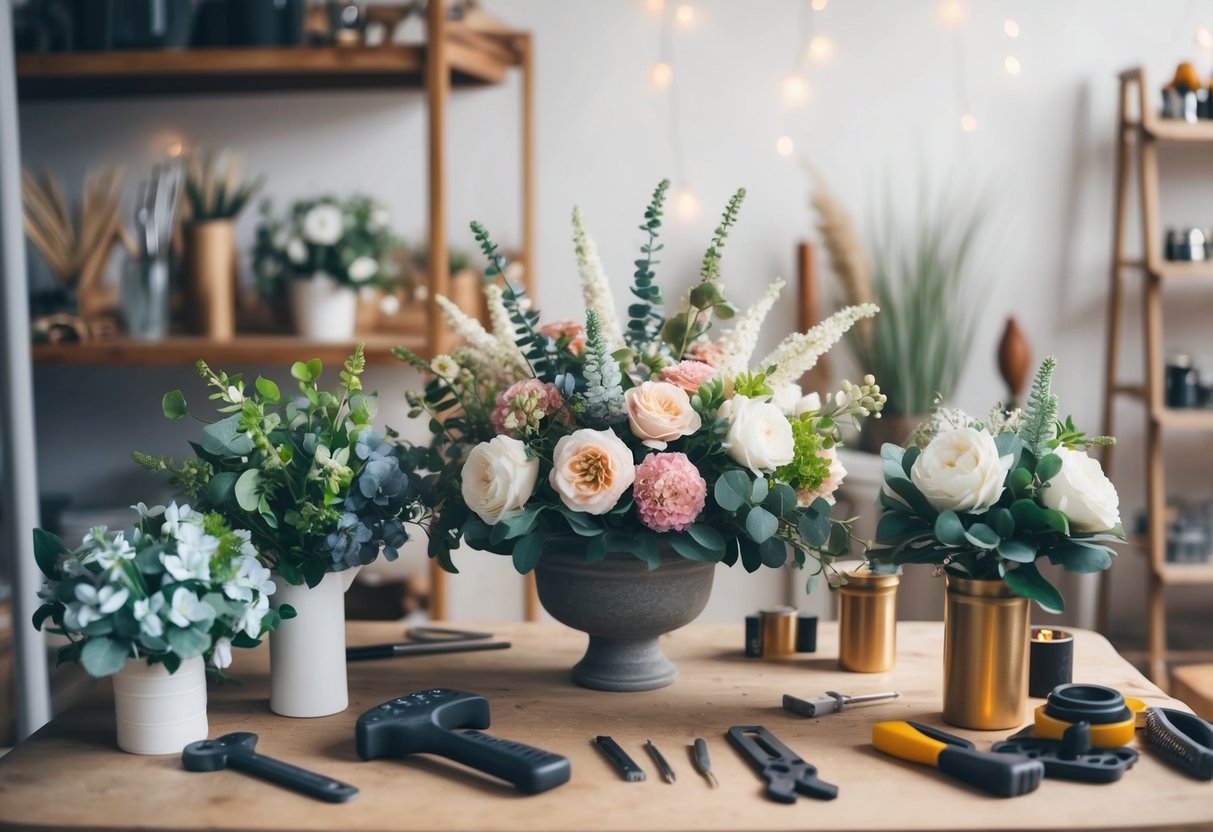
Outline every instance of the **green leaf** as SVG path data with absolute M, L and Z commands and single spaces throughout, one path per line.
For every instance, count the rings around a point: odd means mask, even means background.
M 665 538 L 671 547 L 681 556 L 689 560 L 705 562 L 718 562 L 723 559 L 725 552 L 724 545 L 719 549 L 714 549 L 704 545 L 689 533 L 682 534 L 668 534 Z
M 998 546 L 997 551 L 1004 559 L 1020 563 L 1032 563 L 1037 555 L 1037 547 L 1034 541 L 1020 538 L 1003 539 Z
M 824 512 L 816 511 L 812 505 L 800 517 L 797 525 L 797 529 L 800 535 L 810 546 L 819 549 L 826 544 L 830 531 L 830 519 L 828 511 Z
M 531 534 L 518 539 L 513 548 L 512 558 L 515 569 L 521 574 L 526 574 L 533 570 L 538 563 L 543 552 L 544 536 L 539 534 Z
M 1069 537 L 1070 531 L 1068 518 L 1061 512 L 1051 508 L 1042 509 L 1047 526 Z
M 130 654 L 129 646 L 112 638 L 90 638 L 85 644 L 80 655 L 80 661 L 85 670 L 92 676 L 99 678 L 111 675 L 121 670 Z
M 769 490 L 769 483 L 764 477 L 758 477 L 753 482 L 750 497 L 753 504 L 761 504 L 765 499 Z
M 573 532 L 579 536 L 590 537 L 601 535 L 606 530 L 595 516 L 573 510 L 561 505 L 558 510 L 564 516 Z
M 772 537 L 764 541 L 759 547 L 761 560 L 764 565 L 770 568 L 779 568 L 786 562 L 787 556 L 787 545 L 785 541 Z
M 1014 501 L 1009 508 L 1017 528 L 1029 531 L 1039 531 L 1045 528 L 1048 524 L 1044 511 L 1034 500 L 1024 498 Z
M 914 512 L 927 519 L 933 519 L 937 513 L 927 500 L 918 490 L 909 479 L 896 479 L 887 482 L 888 487 L 909 506 Z
M 717 480 L 714 487 L 714 496 L 717 503 L 724 511 L 736 512 L 747 503 L 751 490 L 751 478 L 746 472 L 736 469 L 732 469 L 723 473 Z
M 755 543 L 762 544 L 772 537 L 778 529 L 779 522 L 777 518 L 761 506 L 754 506 L 746 515 L 745 524 L 746 530 L 750 537 Z
M 239 429 L 240 414 L 237 413 L 204 427 L 202 431 L 202 445 L 205 452 L 221 457 L 243 457 L 251 453 L 253 449 L 252 439 Z
M 762 566 L 762 558 L 759 546 L 747 537 L 738 537 L 737 539 L 740 552 L 740 556 L 744 569 L 749 573 L 753 573 Z
M 173 420 L 178 420 L 185 417 L 189 412 L 185 398 L 180 390 L 174 390 L 165 394 L 162 399 L 162 410 L 166 418 Z
M 922 449 L 916 446 L 913 446 L 905 450 L 901 460 L 902 468 L 907 478 L 909 477 L 914 463 L 920 455 Z
M 1012 515 L 1008 509 L 997 506 L 989 510 L 986 519 L 986 523 L 996 531 L 1000 538 L 1006 539 L 1012 537 L 1015 532 L 1015 523 Z
M 1112 563 L 1114 552 L 1107 547 L 1091 545 L 1074 541 L 1067 541 L 1058 545 L 1048 552 L 1049 561 L 1071 572 L 1080 573 L 1097 573 L 1108 569 Z
M 1021 467 L 1017 467 L 1011 471 L 1007 484 L 1015 498 L 1021 498 L 1025 497 L 1033 480 L 1032 474 L 1028 469 Z
M 1062 596 L 1039 572 L 1034 564 L 1025 564 L 1014 569 L 1007 570 L 1004 579 L 1016 594 L 1031 599 L 1041 606 L 1045 611 L 1059 614 L 1064 612 L 1065 606 Z
M 964 546 L 967 540 L 964 525 L 955 511 L 945 510 L 937 517 L 934 526 L 934 532 L 937 539 L 946 545 L 956 547 Z
M 904 533 L 921 531 L 926 525 L 924 521 L 917 517 L 896 512 L 885 512 L 880 518 L 877 525 L 875 539 L 877 543 L 886 544 L 895 543 Z
M 33 532 L 34 552 L 36 562 L 41 572 L 48 578 L 58 579 L 58 562 L 60 557 L 71 553 L 59 537 L 42 529 L 35 528 Z
M 192 627 L 186 629 L 175 627 L 171 627 L 167 630 L 166 637 L 175 654 L 182 659 L 188 659 L 203 654 L 211 645 L 211 639 L 209 634 Z
M 661 564 L 661 548 L 656 538 L 649 534 L 642 534 L 637 537 L 637 543 L 632 552 L 637 558 L 646 562 L 649 571 L 655 571 Z
M 295 362 L 291 368 L 291 375 L 295 378 L 302 382 L 314 382 L 318 380 L 322 372 L 322 364 L 318 357 L 305 362 Z
M 1054 477 L 1060 472 L 1062 465 L 1062 459 L 1058 454 L 1050 453 L 1041 458 L 1038 462 L 1036 468 L 1036 473 L 1042 482 L 1046 482 Z
M 234 495 L 235 486 L 239 476 L 236 472 L 222 472 L 214 475 L 208 485 L 207 494 L 208 500 L 212 507 L 220 508 L 229 502 Z
M 280 401 L 281 397 L 280 390 L 277 384 L 271 380 L 258 376 L 255 382 L 255 387 L 258 392 L 267 402 L 276 403 Z
M 789 485 L 782 483 L 776 483 L 771 488 L 762 505 L 778 517 L 787 517 L 798 508 L 796 491 Z
M 975 546 L 983 549 L 990 550 L 997 548 L 1001 540 L 998 534 L 990 527 L 983 523 L 975 523 L 965 531 L 964 535 L 967 541 Z
M 704 524 L 697 523 L 691 525 L 687 530 L 688 535 L 705 549 L 723 554 L 725 547 L 725 540 L 723 535 L 714 527 Z
M 260 485 L 261 473 L 259 469 L 251 468 L 241 473 L 234 486 L 234 493 L 238 505 L 246 511 L 253 512 L 257 510 L 260 499 Z

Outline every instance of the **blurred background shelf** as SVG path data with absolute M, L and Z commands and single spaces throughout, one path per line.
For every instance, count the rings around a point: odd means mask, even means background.
M 355 342 L 318 342 L 285 335 L 245 335 L 226 341 L 216 341 L 201 337 L 187 336 L 172 337 L 157 341 L 142 341 L 123 338 L 103 341 L 34 345 L 32 352 L 35 365 L 68 366 L 190 366 L 201 358 L 213 366 L 227 368 L 240 365 L 288 365 L 296 361 L 318 358 L 328 366 L 338 367 L 353 350 Z M 424 356 L 428 351 L 428 337 L 426 333 L 393 335 L 370 335 L 356 339 L 364 342 L 368 365 L 403 365 L 390 353 L 393 346 L 402 345 Z

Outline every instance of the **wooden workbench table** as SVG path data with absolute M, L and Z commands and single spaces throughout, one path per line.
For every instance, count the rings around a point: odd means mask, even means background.
M 355 801 L 341 805 L 322 804 L 235 772 L 187 773 L 177 757 L 138 757 L 117 751 L 108 685 L 93 700 L 56 719 L 0 761 L 0 828 L 342 830 L 621 830 L 732 830 L 1035 829 L 1213 827 L 1213 784 L 1191 780 L 1160 762 L 1148 750 L 1118 784 L 1092 785 L 1046 780 L 1036 793 L 1011 800 L 994 799 L 923 768 L 885 757 L 870 747 L 870 724 L 881 719 L 908 718 L 940 725 L 941 624 L 904 622 L 899 628 L 899 666 L 888 676 L 840 673 L 836 660 L 837 632 L 833 624 L 822 624 L 818 653 L 775 662 L 743 658 L 741 627 L 690 627 L 666 638 L 666 653 L 681 666 L 681 680 L 664 690 L 634 694 L 588 692 L 569 683 L 566 671 L 579 656 L 586 637 L 554 624 L 513 624 L 497 630 L 515 643 L 511 650 L 357 663 L 350 665 L 351 707 L 342 714 L 309 721 L 273 716 L 267 707 L 267 656 L 262 649 L 239 656 L 233 672 L 245 685 L 211 690 L 211 735 L 246 729 L 260 734 L 259 751 L 332 775 L 362 789 Z M 439 685 L 481 692 L 492 701 L 493 733 L 565 754 L 572 760 L 572 782 L 531 798 L 437 758 L 360 762 L 353 747 L 354 723 L 363 710 L 400 694 Z M 841 789 L 837 800 L 780 805 L 763 798 L 761 782 L 721 735 L 732 724 L 763 723 Z M 1174 704 L 1094 633 L 1077 633 L 1076 680 L 1110 685 L 1153 704 Z M 781 694 L 857 693 L 899 689 L 902 699 L 806 720 L 780 710 Z M 623 783 L 589 742 L 597 733 L 613 735 L 650 774 L 644 784 Z M 707 737 L 721 788 L 713 791 L 691 768 L 686 748 L 695 736 Z M 399 625 L 359 622 L 348 627 L 351 645 L 400 639 Z M 674 786 L 658 778 L 641 744 L 651 737 L 679 774 Z M 977 740 L 980 749 L 1005 735 L 956 731 Z

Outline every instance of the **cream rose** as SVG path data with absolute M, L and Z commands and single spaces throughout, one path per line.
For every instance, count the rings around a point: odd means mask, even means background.
M 658 450 L 664 450 L 669 442 L 694 433 L 701 428 L 701 419 L 691 405 L 689 397 L 682 388 L 672 383 L 659 381 L 647 381 L 626 391 L 625 400 L 631 432 L 645 445 Z
M 775 388 L 771 400 L 785 415 L 790 416 L 794 415 L 798 404 L 804 396 L 803 390 L 799 384 L 793 383 L 788 383 Z
M 1042 500 L 1046 506 L 1062 512 L 1069 520 L 1072 531 L 1089 533 L 1109 531 L 1120 523 L 1118 494 L 1112 483 L 1104 473 L 1099 462 L 1083 451 L 1060 447 L 1053 452 L 1062 458 L 1062 467 L 1042 491 Z
M 730 458 L 757 474 L 770 473 L 779 467 L 792 462 L 794 455 L 794 441 L 791 425 L 781 410 L 774 404 L 765 400 L 737 395 L 723 403 L 718 415 L 729 420 L 729 426 L 722 444 Z
M 503 435 L 478 445 L 470 452 L 462 470 L 461 488 L 464 501 L 486 524 L 494 525 L 507 515 L 523 507 L 533 492 L 537 480 L 539 464 L 538 459 L 527 457 L 525 444 L 517 439 Z
M 820 395 L 816 392 L 810 392 L 802 397 L 796 404 L 794 411 L 794 416 L 800 416 L 807 412 L 814 412 L 822 410 L 822 403 Z
M 937 435 L 915 460 L 910 473 L 911 481 L 937 511 L 953 510 L 976 513 L 986 510 L 995 504 L 1003 493 L 1005 479 L 1013 460 L 1010 455 L 1000 457 L 993 436 L 986 432 L 965 426 Z
M 635 468 L 630 450 L 619 437 L 609 430 L 581 429 L 559 439 L 555 447 L 549 482 L 566 506 L 572 510 L 600 516 L 614 508 L 622 494 L 632 485 L 635 477 Z

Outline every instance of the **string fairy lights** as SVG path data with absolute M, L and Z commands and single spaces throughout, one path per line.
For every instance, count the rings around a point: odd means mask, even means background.
M 674 25 L 685 28 L 693 23 L 695 16 L 693 6 L 685 3 L 679 5 L 669 14 L 664 0 L 648 0 L 647 5 L 651 10 L 661 13 L 660 46 L 659 60 L 650 67 L 649 75 L 650 81 L 655 89 L 665 93 L 668 110 L 667 135 L 676 186 L 673 195 L 673 213 L 681 219 L 688 220 L 695 218 L 700 212 L 699 200 L 687 181 L 681 125 L 681 114 L 678 81 L 674 71 Z

